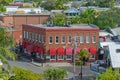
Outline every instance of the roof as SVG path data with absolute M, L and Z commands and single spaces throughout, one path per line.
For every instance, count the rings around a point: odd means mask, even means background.
M 112 44 L 108 46 L 109 50 L 110 58 L 112 67 L 115 68 L 120 68 L 120 43 L 116 43 L 118 44 Z
M 113 35 L 116 36 L 120 35 L 120 28 L 118 27 L 116 28 L 110 29 Z
M 73 7 L 69 9 L 64 11 L 64 13 L 79 13 L 79 11 L 75 8 Z
M 50 26 L 39 24 L 34 25 L 36 24 L 24 24 L 30 26 L 38 27 L 46 29 L 69 29 L 67 28 L 72 29 L 94 29 L 92 28 L 96 29 L 100 29 L 96 26 L 91 24 L 90 25 L 86 24 L 72 24 L 69 26 Z
M 99 34 L 99 36 L 109 36 L 107 35 L 114 36 L 112 34 L 105 31 L 100 31 Z

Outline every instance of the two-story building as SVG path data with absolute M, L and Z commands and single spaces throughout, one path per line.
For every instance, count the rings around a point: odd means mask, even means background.
M 99 37 L 99 29 L 98 27 L 94 25 L 82 24 L 74 24 L 67 26 L 57 26 L 51 25 L 53 26 L 37 24 L 36 25 L 32 24 L 24 24 L 23 27 L 23 40 L 22 47 L 23 47 L 25 52 L 27 55 L 31 55 L 36 56 L 36 58 L 47 60 L 49 59 L 49 61 L 54 62 L 72 61 L 74 52 L 77 54 L 81 49 L 85 49 L 90 53 L 89 58 L 89 60 L 95 60 L 93 59 L 97 58 L 98 41 Z M 75 43 L 74 38 L 75 38 L 77 42 L 77 46 L 74 50 L 74 45 Z

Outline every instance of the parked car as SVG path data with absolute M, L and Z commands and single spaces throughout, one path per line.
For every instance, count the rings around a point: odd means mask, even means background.
M 90 64 L 90 70 L 98 72 L 102 73 L 100 72 L 105 72 L 106 68 L 105 70 L 106 63 L 105 60 L 96 60 L 96 61 Z

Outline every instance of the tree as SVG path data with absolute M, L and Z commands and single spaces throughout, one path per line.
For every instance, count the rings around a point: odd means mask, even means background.
M 98 76 L 97 80 L 120 80 L 120 76 L 119 69 L 111 70 L 113 69 L 109 68 L 105 71 L 107 72 L 101 73 L 99 73 Z
M 0 59 L 1 59 L 3 63 L 7 63 L 8 65 L 9 66 L 7 59 L 9 58 L 13 60 L 17 59 L 16 58 L 16 54 L 13 52 L 9 50 L 9 47 L 13 45 L 13 41 L 12 37 L 8 34 L 6 29 L 4 28 L 0 28 Z M 8 80 L 9 76 L 8 72 L 6 71 L 2 71 L 2 67 L 1 65 L 0 72 L 0 78 L 7 80 Z M 9 68 L 10 67 L 8 67 L 8 68 Z
M 44 70 L 44 74 L 47 79 L 48 80 L 64 80 L 64 78 L 67 74 L 66 70 L 60 69 L 49 69 L 45 71 Z
M 0 5 L 0 10 L 1 12 L 5 12 L 6 10 L 6 8 L 2 5 Z
M 5 5 L 9 5 L 9 3 L 10 3 L 14 0 L 0 0 L 0 4 Z
M 55 13 L 52 15 L 54 15 L 51 19 L 52 22 L 56 25 L 64 25 L 66 21 L 66 15 L 62 13 Z
M 93 24 L 97 25 L 99 28 L 103 29 L 110 28 L 108 27 L 114 28 L 120 26 L 120 14 L 119 16 L 120 12 L 120 8 L 112 8 L 106 11 L 101 11 L 99 14 L 94 20 Z
M 77 58 L 78 58 L 80 63 L 81 69 L 80 68 L 81 72 L 80 70 L 81 80 L 82 80 L 82 65 L 84 64 L 84 60 L 82 59 L 87 58 L 88 58 L 89 52 L 85 49 L 81 49 L 79 53 L 78 51 Z
M 71 18 L 71 24 L 79 24 L 80 23 L 80 19 L 79 16 L 74 16 L 76 17 Z
M 117 3 L 117 0 L 86 0 L 86 3 L 83 5 L 88 6 L 93 6 L 106 7 L 111 8 L 109 7 L 114 7 L 115 3 Z
M 34 73 L 33 71 L 29 70 L 25 70 L 21 68 L 15 67 L 12 69 L 14 76 L 10 77 L 9 80 L 44 80 L 44 76 L 43 75 L 38 73 Z
M 93 23 L 94 19 L 96 15 L 95 14 L 95 10 L 94 10 L 90 8 L 89 8 L 84 11 L 86 12 L 84 12 L 80 15 L 80 19 L 81 23 L 89 23 L 87 24 L 92 23 Z
M 13 51 L 9 50 L 9 47 L 14 45 L 14 43 L 12 37 L 8 34 L 6 29 L 4 28 L 0 28 L 0 59 L 1 59 L 3 63 L 8 63 L 7 60 L 7 58 L 9 58 L 13 60 L 15 60 L 16 59 L 16 55 Z
M 49 0 L 47 0 L 43 3 L 41 3 L 41 7 L 45 8 L 45 9 L 50 11 L 51 10 L 55 10 L 66 9 L 68 8 L 64 6 L 64 3 L 67 1 L 63 0 L 51 0 L 53 1 Z M 46 6 L 46 4 L 47 4 L 47 5 Z

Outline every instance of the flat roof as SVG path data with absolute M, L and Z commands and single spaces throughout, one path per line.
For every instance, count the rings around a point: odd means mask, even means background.
M 36 27 L 47 29 L 57 29 L 68 28 L 72 28 L 70 29 L 74 28 L 87 29 L 91 29 L 96 28 L 94 29 L 99 29 L 96 25 L 88 24 L 72 24 L 68 26 L 63 26 L 65 25 L 61 26 L 56 26 L 52 25 L 50 26 L 39 24 L 24 24 L 26 25 Z

